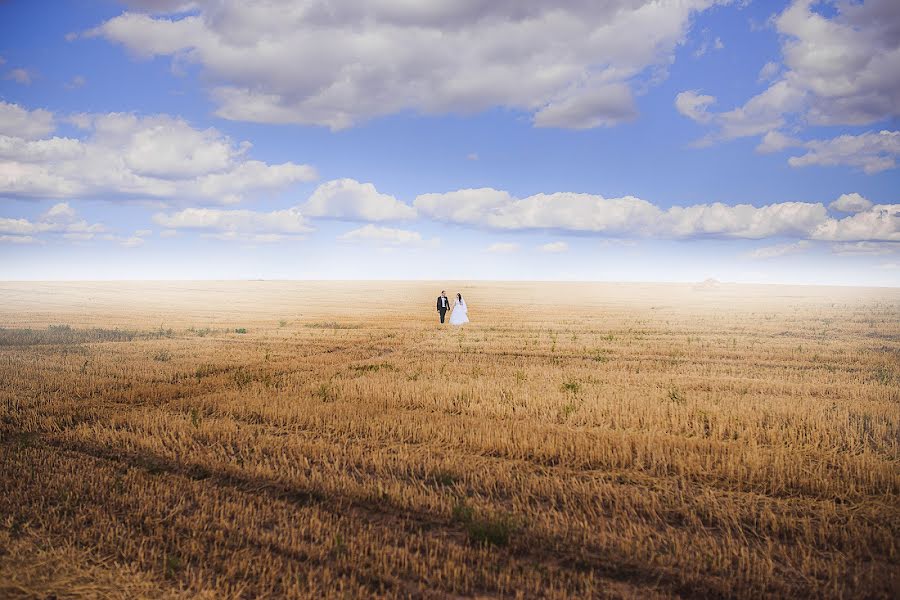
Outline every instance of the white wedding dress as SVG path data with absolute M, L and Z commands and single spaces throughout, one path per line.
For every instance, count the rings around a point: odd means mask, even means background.
M 467 314 L 467 307 L 464 301 L 456 301 L 451 314 L 449 322 L 452 325 L 461 325 L 469 322 Z

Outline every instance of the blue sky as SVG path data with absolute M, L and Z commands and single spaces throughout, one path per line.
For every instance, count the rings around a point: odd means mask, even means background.
M 11 0 L 0 6 L 0 279 L 190 279 L 199 278 L 550 279 L 694 281 L 713 277 L 724 281 L 882 285 L 900 284 L 900 132 L 900 5 L 890 0 L 858 2 L 574 2 L 554 10 L 555 3 L 459 1 L 276 2 L 255 10 L 236 0 L 213 3 L 152 0 L 39 3 Z

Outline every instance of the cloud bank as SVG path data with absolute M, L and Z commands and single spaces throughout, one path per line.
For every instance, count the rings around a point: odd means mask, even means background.
M 717 3 L 713 0 L 681 0 L 673 3 L 648 0 L 583 1 L 550 3 L 534 0 L 434 0 L 427 2 L 338 0 L 330 2 L 276 0 L 259 5 L 238 0 L 195 1 L 189 14 L 168 14 L 182 2 L 139 3 L 146 12 L 126 12 L 99 25 L 86 35 L 104 37 L 143 57 L 168 56 L 178 63 L 198 63 L 212 84 L 211 93 L 221 118 L 254 122 L 315 124 L 339 130 L 374 117 L 410 110 L 422 113 L 469 113 L 499 106 L 531 112 L 536 126 L 580 129 L 614 125 L 636 116 L 632 90 L 646 72 L 663 69 L 673 60 L 675 48 L 684 41 L 693 16 Z
M 272 165 L 248 158 L 249 142 L 236 143 L 215 129 L 198 130 L 182 119 L 164 115 L 141 117 L 126 112 L 65 117 L 85 133 L 83 137 L 47 137 L 57 129 L 59 117 L 43 109 L 32 110 L 0 101 L 0 195 L 20 199 L 41 199 L 98 198 L 112 200 L 152 200 L 167 203 L 193 202 L 215 204 L 237 203 L 249 195 L 284 189 L 290 185 L 316 179 L 316 170 L 309 166 L 290 162 Z
M 313 229 L 297 207 L 267 212 L 247 210 L 234 210 L 207 208 L 189 208 L 171 214 L 157 213 L 153 218 L 153 222 L 169 230 L 177 230 L 181 229 L 198 231 L 207 236 L 218 239 L 234 241 L 265 242 L 275 242 L 290 238 L 301 238 Z
M 79 217 L 74 209 L 66 202 L 55 204 L 33 221 L 28 219 L 19 219 L 0 217 L 0 241 L 8 243 L 35 243 L 50 237 L 55 237 L 73 241 L 82 241 L 94 239 L 97 235 L 107 230 L 101 223 L 90 223 Z
M 832 217 L 823 203 L 787 202 L 758 206 L 746 204 L 730 205 L 719 203 L 679 206 L 663 209 L 645 200 L 631 196 L 614 198 L 578 193 L 539 194 L 519 199 L 504 191 L 490 188 L 460 190 L 439 194 L 425 194 L 417 197 L 414 204 L 421 215 L 442 222 L 498 230 L 555 230 L 576 233 L 593 233 L 623 237 L 634 236 L 682 239 L 704 237 L 755 239 L 782 237 L 835 241 L 900 241 L 900 205 L 873 205 L 842 218 Z
M 346 232 L 338 237 L 338 241 L 369 243 L 381 246 L 415 246 L 428 245 L 435 246 L 440 242 L 436 239 L 425 240 L 420 233 L 404 229 L 392 228 L 368 224 L 362 227 Z

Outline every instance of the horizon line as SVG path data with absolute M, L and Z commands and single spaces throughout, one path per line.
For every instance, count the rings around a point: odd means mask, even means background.
M 111 278 L 109 279 L 0 279 L 0 285 L 12 283 L 157 283 L 199 282 L 220 283 L 278 282 L 287 283 L 452 283 L 462 283 L 466 282 L 479 283 L 575 284 L 650 285 L 684 285 L 699 286 L 706 285 L 804 287 L 819 288 L 900 289 L 900 285 L 868 285 L 841 283 L 799 283 L 777 282 L 748 282 L 726 281 L 710 278 L 703 280 L 680 281 L 650 280 L 598 280 L 576 279 L 488 279 L 484 278 L 462 279 L 449 278 L 441 279 L 324 279 L 282 278 L 213 278 L 137 279 Z

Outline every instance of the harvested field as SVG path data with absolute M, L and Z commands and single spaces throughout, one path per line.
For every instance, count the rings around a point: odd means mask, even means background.
M 0 598 L 508 597 L 543 598 L 630 597 L 898 597 L 900 585 L 900 290 L 727 285 L 526 283 L 150 282 L 146 283 L 0 283 Z M 433 300 L 441 288 L 467 296 L 472 323 L 459 330 L 438 324 Z

